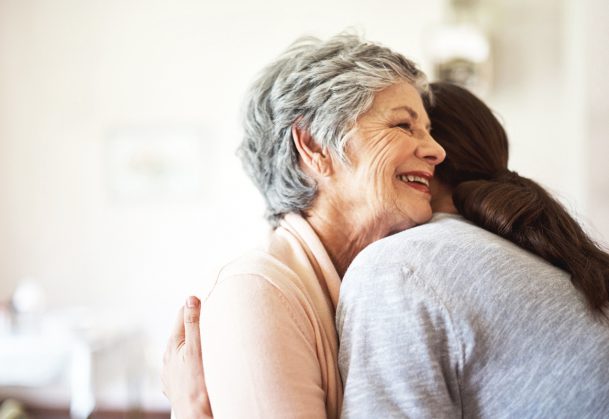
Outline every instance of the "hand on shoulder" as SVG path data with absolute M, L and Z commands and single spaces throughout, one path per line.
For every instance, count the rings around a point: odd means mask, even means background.
M 199 323 L 201 307 L 200 301 L 197 297 L 191 296 L 186 299 L 186 304 L 181 308 L 175 325 L 166 347 L 161 374 L 163 392 L 169 400 L 176 419 L 209 419 L 213 417 L 211 411 L 205 380 L 202 358 L 202 353 Z

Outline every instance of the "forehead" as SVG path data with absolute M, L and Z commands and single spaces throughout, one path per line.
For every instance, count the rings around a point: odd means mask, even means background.
M 429 119 L 425 110 L 419 91 L 411 84 L 405 81 L 401 81 L 390 86 L 378 92 L 375 96 L 370 109 L 366 114 L 380 114 L 384 116 L 389 116 L 392 114 L 404 114 L 428 124 Z

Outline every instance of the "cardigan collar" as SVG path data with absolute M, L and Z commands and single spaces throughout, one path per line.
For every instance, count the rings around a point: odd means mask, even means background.
M 330 257 L 323 244 L 309 223 L 300 215 L 293 213 L 288 213 L 280 222 L 280 226 L 286 229 L 300 239 L 306 251 L 318 265 L 323 277 L 318 279 L 325 281 L 334 308 L 337 308 L 341 279 Z

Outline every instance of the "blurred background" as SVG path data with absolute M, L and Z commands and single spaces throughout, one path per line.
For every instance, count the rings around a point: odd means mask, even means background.
M 305 2 L 270 0 L 0 0 L 0 400 L 17 400 L 34 417 L 168 417 L 169 406 L 161 391 L 159 372 L 163 350 L 178 309 L 189 293 L 204 297 L 222 264 L 254 245 L 266 231 L 262 199 L 243 173 L 234 152 L 241 139 L 240 110 L 244 93 L 258 71 L 300 35 L 328 37 L 349 27 L 417 61 L 432 78 L 451 79 L 473 88 L 500 116 L 511 138 L 511 168 L 537 180 L 554 192 L 597 240 L 607 245 L 609 237 L 609 124 L 609 80 L 605 77 L 609 66 L 609 3 L 603 0 L 309 0 Z M 0 417 L 18 417 L 20 405 L 4 403 Z

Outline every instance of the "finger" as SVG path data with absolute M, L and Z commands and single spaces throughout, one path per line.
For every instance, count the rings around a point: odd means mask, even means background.
M 181 307 L 178 312 L 174 327 L 173 327 L 169 343 L 168 344 L 168 349 L 175 350 L 185 341 L 184 309 L 185 307 Z
M 186 346 L 197 349 L 199 353 L 201 344 L 199 321 L 201 306 L 200 301 L 196 296 L 189 296 L 186 301 L 183 316 L 183 321 L 185 329 L 185 334 Z

